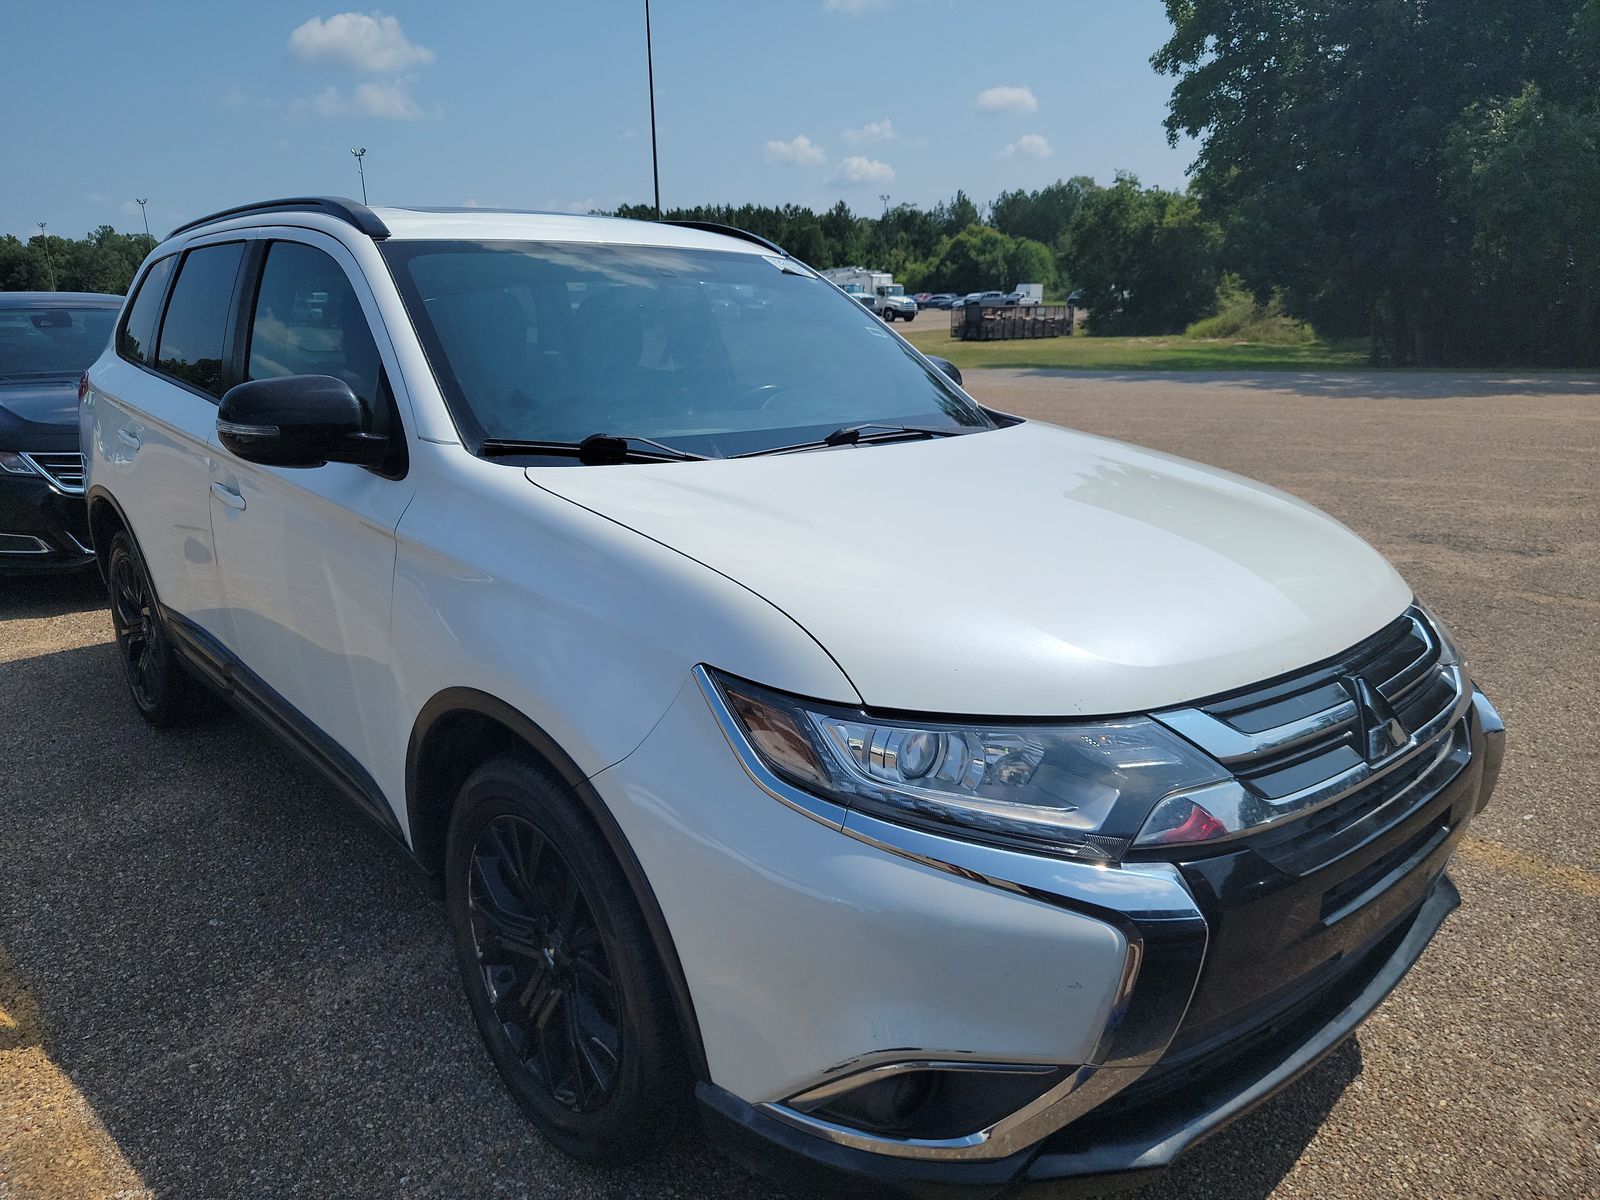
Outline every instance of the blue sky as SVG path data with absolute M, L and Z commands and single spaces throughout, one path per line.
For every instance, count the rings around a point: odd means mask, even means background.
M 589 0 L 585 3 L 391 3 L 351 12 L 337 5 L 168 0 L 158 4 L 20 3 L 4 7 L 0 103 L 8 114 L 0 188 L 0 231 L 26 236 L 44 219 L 52 233 L 76 236 L 101 223 L 140 230 L 134 197 L 147 197 L 152 232 L 241 201 L 294 194 L 361 194 L 350 147 L 364 146 L 371 201 L 581 210 L 649 199 L 651 185 L 641 0 Z M 880 194 L 926 206 L 963 188 L 981 203 L 1009 187 L 1037 188 L 1059 177 L 1130 170 L 1149 183 L 1180 186 L 1194 147 L 1168 147 L 1161 124 L 1170 87 L 1147 63 L 1168 32 L 1160 0 L 780 0 L 652 0 L 663 205 L 724 201 L 829 205 L 843 197 L 859 212 L 878 212 Z

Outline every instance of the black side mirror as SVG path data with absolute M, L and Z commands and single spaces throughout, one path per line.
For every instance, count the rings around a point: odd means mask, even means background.
M 236 385 L 223 396 L 217 414 L 218 437 L 224 447 L 244 460 L 270 466 L 304 468 L 320 466 L 327 462 L 344 462 L 378 467 L 385 457 L 387 438 L 366 433 L 366 415 L 361 402 L 346 383 L 332 376 L 306 375 L 255 380 Z
M 938 369 L 959 386 L 963 383 L 962 375 L 959 369 L 949 360 L 941 357 L 929 356 L 929 361 L 933 363 Z

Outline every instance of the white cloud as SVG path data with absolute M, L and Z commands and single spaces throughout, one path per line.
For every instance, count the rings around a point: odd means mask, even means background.
M 1030 88 L 1019 86 L 1000 86 L 987 89 L 979 93 L 976 100 L 976 106 L 979 111 L 989 113 L 1014 112 L 1029 113 L 1037 111 L 1038 103 Z
M 328 85 L 312 96 L 297 99 L 294 103 L 294 110 L 298 112 L 308 111 L 321 116 L 337 116 L 346 115 L 352 110 L 349 102 L 336 86 Z
M 848 144 L 857 145 L 892 140 L 897 136 L 891 119 L 886 117 L 882 120 L 868 123 L 860 128 L 843 130 L 841 135 Z
M 829 178 L 828 183 L 863 184 L 888 183 L 893 181 L 895 177 L 894 169 L 888 164 L 865 156 L 855 155 L 845 158 Z
M 806 166 L 818 166 L 825 160 L 825 151 L 804 134 L 798 134 L 790 141 L 770 140 L 765 143 L 765 157 L 768 162 L 787 165 Z
M 1053 148 L 1047 138 L 1038 134 L 1026 134 L 1004 148 L 999 157 L 1006 159 L 1021 157 L 1034 158 L 1047 158 L 1054 154 Z
M 825 11 L 839 12 L 858 17 L 867 13 L 888 10 L 893 0 L 824 0 L 823 7 Z
M 636 140 L 639 135 L 636 129 L 630 128 L 622 131 L 618 136 L 619 140 L 628 141 Z
M 292 111 L 327 117 L 367 116 L 384 119 L 417 120 L 424 115 L 421 107 L 410 93 L 410 80 L 396 79 L 389 81 L 365 81 L 358 85 L 353 94 L 348 95 L 335 86 L 328 85 L 312 96 L 296 99 Z
M 290 54 L 303 63 L 341 67 L 368 74 L 390 73 L 433 62 L 436 54 L 430 49 L 412 42 L 404 33 L 397 18 L 377 12 L 371 13 L 343 12 L 323 20 L 314 16 L 292 31 L 289 41 Z
M 104 193 L 94 192 L 90 192 L 85 195 L 85 200 L 92 205 L 101 206 L 108 204 L 110 201 L 110 197 Z
M 356 108 L 363 114 L 381 118 L 412 120 L 422 117 L 422 110 L 409 93 L 407 82 L 402 79 L 389 82 L 362 82 L 356 90 L 355 97 Z

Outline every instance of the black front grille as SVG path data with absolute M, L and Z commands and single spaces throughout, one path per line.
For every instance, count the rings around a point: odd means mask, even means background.
M 1372 816 L 1381 812 L 1388 823 L 1404 817 L 1420 787 L 1436 791 L 1461 765 L 1448 760 L 1448 739 L 1463 737 L 1459 722 L 1471 688 L 1424 613 L 1415 607 L 1345 653 L 1302 670 L 1159 718 L 1224 764 L 1269 818 L 1248 838 L 1253 849 L 1284 870 L 1298 874 L 1317 868 L 1359 845 L 1382 826 Z M 1380 716 L 1385 705 L 1399 726 Z

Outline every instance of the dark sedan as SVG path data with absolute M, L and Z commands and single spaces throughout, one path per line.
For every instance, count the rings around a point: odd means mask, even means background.
M 119 296 L 84 293 L 0 293 L 0 574 L 73 569 L 93 562 L 83 497 L 83 466 L 78 437 L 78 386 L 81 375 L 107 344 L 123 301 Z

